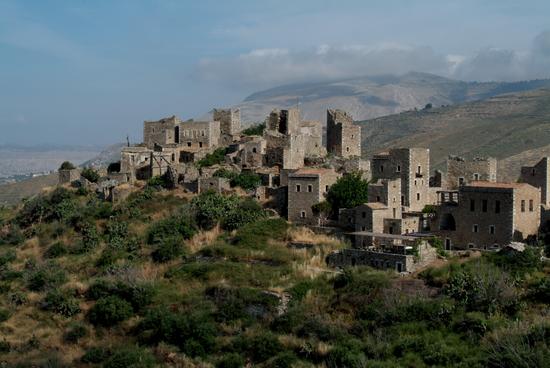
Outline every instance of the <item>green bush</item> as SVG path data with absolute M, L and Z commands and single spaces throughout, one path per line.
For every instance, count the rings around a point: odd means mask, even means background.
M 141 340 L 151 344 L 157 344 L 160 342 L 165 342 L 179 347 L 182 352 L 187 355 L 193 357 L 199 356 L 204 357 L 216 350 L 216 340 L 217 329 L 210 317 L 206 314 L 190 313 L 174 313 L 169 311 L 164 308 L 158 308 L 149 311 L 137 327 Z
M 50 311 L 62 315 L 66 317 L 70 317 L 80 312 L 79 304 L 77 300 L 69 296 L 58 290 L 54 290 L 47 293 L 42 303 L 42 309 Z
M 259 135 L 259 136 L 263 135 L 263 133 L 266 127 L 266 123 L 260 123 L 249 126 L 248 128 L 247 128 L 241 131 L 241 134 L 244 135 L 248 136 Z
M 121 250 L 126 247 L 126 240 L 129 236 L 128 231 L 128 222 L 116 220 L 112 220 L 107 223 L 105 233 L 107 243 L 111 248 Z
M 230 210 L 222 220 L 222 228 L 229 231 L 235 230 L 247 224 L 266 218 L 266 214 L 263 209 L 255 200 L 250 198 L 246 198 L 239 203 L 236 207 Z
M 106 359 L 103 365 L 104 368 L 151 368 L 156 366 L 156 362 L 153 355 L 147 350 L 137 347 L 128 347 L 126 348 L 122 348 L 116 349 L 110 357 Z
M 255 189 L 261 185 L 261 177 L 254 173 L 242 172 L 231 179 L 230 184 L 233 187 L 241 187 L 242 189 L 249 190 Z
M 250 223 L 240 228 L 233 240 L 233 243 L 246 248 L 255 249 L 263 249 L 267 244 L 268 239 L 278 240 L 282 240 L 285 238 L 288 227 L 288 223 L 283 219 L 277 218 L 279 219 L 266 219 Z
M 222 148 L 218 148 L 213 152 L 208 154 L 202 159 L 197 162 L 197 166 L 200 168 L 203 167 L 207 167 L 215 165 L 224 163 L 225 161 L 225 157 L 227 150 L 226 148 L 220 147 Z
M 68 249 L 67 248 L 64 244 L 60 242 L 56 242 L 47 249 L 44 255 L 47 258 L 57 258 L 67 254 L 68 253 Z
M 264 362 L 274 356 L 284 351 L 284 348 L 276 335 L 270 332 L 264 332 L 251 336 L 241 336 L 234 341 L 234 350 L 239 351 L 246 352 L 249 357 L 256 363 Z
M 138 283 L 132 284 L 121 282 L 113 283 L 101 279 L 95 281 L 88 289 L 85 296 L 90 300 L 97 300 L 111 296 L 115 296 L 124 300 L 130 304 L 134 311 L 138 312 L 151 303 L 155 294 L 155 289 L 152 285 L 144 283 Z
M 353 208 L 361 204 L 368 202 L 368 181 L 363 180 L 360 173 L 354 173 L 345 175 L 337 180 L 329 189 L 326 199 L 330 204 L 333 211 L 333 215 L 337 215 L 339 210 L 343 208 Z
M 17 259 L 16 252 L 12 250 L 10 250 L 3 252 L 0 256 L 0 267 L 4 266 L 12 262 Z
M 91 323 L 95 325 L 99 325 L 108 327 L 113 326 L 131 317 L 134 312 L 131 304 L 124 300 L 116 296 L 107 296 L 99 299 L 89 312 L 88 317 Z
M 111 353 L 108 349 L 101 347 L 90 347 L 81 358 L 81 362 L 85 363 L 98 364 L 103 362 L 108 358 L 110 357 Z
M 219 322 L 228 322 L 238 320 L 245 322 L 264 319 L 274 314 L 279 303 L 279 299 L 273 295 L 262 292 L 258 290 L 247 288 L 231 288 L 214 286 L 206 289 L 205 294 L 217 307 L 216 317 Z
M 0 323 L 5 321 L 8 320 L 11 316 L 11 315 L 10 311 L 4 308 L 0 308 Z
M 151 254 L 153 260 L 158 263 L 168 262 L 169 261 L 175 259 L 183 254 L 183 247 L 180 240 L 176 238 L 167 238 L 160 244 L 157 247 Z
M 77 343 L 79 339 L 80 339 L 87 336 L 88 334 L 88 330 L 84 324 L 80 323 L 73 323 L 66 332 L 64 336 L 64 340 L 70 343 Z
M 13 223 L 7 226 L 7 232 L 0 232 L 0 245 L 18 245 L 22 243 L 25 239 L 25 238 L 20 228 L 17 224 Z
M 342 342 L 338 344 L 330 350 L 326 357 L 325 361 L 328 368 L 338 368 L 342 367 L 351 368 L 360 368 L 367 367 L 367 360 L 365 355 L 362 351 L 360 343 L 354 340 L 347 340 L 349 341 Z
M 241 368 L 245 366 L 245 361 L 243 357 L 242 357 L 237 353 L 229 353 L 225 355 L 217 362 L 216 367 L 219 368 Z
M 97 183 L 99 181 L 100 177 L 99 173 L 95 170 L 91 168 L 84 168 L 81 173 L 81 176 L 93 183 Z
M 196 230 L 186 215 L 173 215 L 151 225 L 148 231 L 147 239 L 148 243 L 154 245 L 163 243 L 169 239 L 173 239 L 178 238 L 183 240 L 191 238 L 196 232 Z
M 229 170 L 224 168 L 220 168 L 214 172 L 213 177 L 219 177 L 226 178 L 230 180 L 231 180 L 237 176 L 238 174 L 237 172 Z
M 31 273 L 27 281 L 27 286 L 30 290 L 35 291 L 42 291 L 49 288 L 54 288 L 59 286 L 65 283 L 67 278 L 64 270 L 60 268 L 55 265 L 48 265 Z
M 195 197 L 191 202 L 191 206 L 197 225 L 204 229 L 211 229 L 217 224 L 223 221 L 224 218 L 233 210 L 238 206 L 240 199 L 236 196 L 226 196 L 212 192 L 207 192 Z
M 68 161 L 65 161 L 60 165 L 59 170 L 72 170 L 76 168 L 72 163 Z

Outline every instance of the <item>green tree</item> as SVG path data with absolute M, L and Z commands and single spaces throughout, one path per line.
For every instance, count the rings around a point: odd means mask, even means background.
M 59 170 L 71 170 L 75 169 L 75 167 L 72 163 L 68 161 L 64 161 L 59 168 Z
M 241 132 L 242 134 L 247 136 L 258 135 L 262 135 L 266 127 L 265 123 L 261 123 L 259 124 L 251 125 L 251 126 Z
M 82 170 L 81 175 L 83 177 L 93 183 L 97 183 L 99 181 L 100 177 L 99 173 L 95 170 L 91 168 L 86 168 Z
M 335 184 L 330 187 L 326 200 L 332 206 L 333 215 L 337 215 L 339 210 L 343 208 L 352 208 L 368 201 L 368 182 L 362 178 L 360 173 L 356 172 L 356 173 L 347 174 L 337 180 Z

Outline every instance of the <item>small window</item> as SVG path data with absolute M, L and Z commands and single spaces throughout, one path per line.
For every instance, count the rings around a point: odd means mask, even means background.
M 534 203 L 532 199 L 530 200 L 529 201 L 529 211 L 532 212 L 534 211 Z
M 420 165 L 417 167 L 417 173 L 420 174 L 422 173 L 422 169 Z
M 416 198 L 417 196 L 417 201 L 420 201 L 421 197 L 420 193 L 417 193 Z
M 488 202 L 485 198 L 483 201 L 482 199 L 482 212 L 487 212 Z
M 401 167 L 402 166 L 398 165 L 397 166 L 396 172 L 401 172 Z
M 521 212 L 525 212 L 525 200 L 521 200 Z
M 476 224 L 474 224 L 472 230 L 473 233 L 477 233 L 478 231 L 478 225 Z
M 460 186 L 464 185 L 465 180 L 464 177 L 459 177 L 458 181 L 458 185 Z
M 478 173 L 474 173 L 473 175 L 473 179 L 476 181 L 478 181 L 480 176 Z
M 299 185 L 296 185 L 296 192 L 301 192 L 301 185 L 297 184 Z
M 405 196 L 402 195 L 401 198 L 401 205 L 404 205 L 405 203 Z
M 414 186 L 417 186 L 417 180 L 414 180 Z
M 380 202 L 381 199 L 380 196 L 376 196 L 376 202 Z
M 353 133 L 351 136 L 352 140 L 354 137 Z
M 533 168 L 531 174 L 533 176 L 537 175 L 536 174 L 536 170 L 537 169 Z
M 500 213 L 501 208 L 501 204 L 500 200 L 496 200 L 495 203 L 495 213 Z
M 362 213 L 362 218 L 366 218 L 366 213 L 364 210 Z
M 301 211 L 301 216 L 300 214 L 301 218 L 306 218 L 306 212 L 305 211 Z
M 327 184 L 325 187 L 325 192 L 328 192 L 329 191 L 329 187 Z
M 366 226 L 362 226 L 361 229 L 362 231 L 366 231 Z
M 491 225 L 490 224 L 489 229 L 490 234 L 494 235 L 495 233 L 495 226 L 493 225 Z
M 190 147 L 191 147 L 191 142 L 187 142 L 187 146 Z
M 203 147 L 203 142 L 199 142 L 199 147 L 203 148 L 201 147 Z
M 473 212 L 475 211 L 475 200 L 471 199 L 470 202 L 470 211 Z
M 252 150 L 253 153 L 257 153 L 257 149 L 254 147 Z
M 313 188 L 312 189 L 312 185 L 308 185 L 307 187 L 307 191 L 311 193 Z
M 350 148 L 348 147 L 346 147 L 346 151 L 349 152 L 350 150 Z
M 382 165 L 380 165 L 379 169 L 381 173 L 384 172 L 384 166 Z

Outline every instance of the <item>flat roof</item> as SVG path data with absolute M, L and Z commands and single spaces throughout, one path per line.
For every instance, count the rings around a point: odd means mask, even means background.
M 321 175 L 335 172 L 331 169 L 323 168 L 302 168 L 300 169 L 299 169 L 293 173 L 289 174 L 289 176 L 302 175 Z
M 468 184 L 464 187 L 490 188 L 494 188 L 515 189 L 520 188 L 528 185 L 530 184 L 524 183 L 509 183 L 499 182 L 479 181 L 473 181 Z

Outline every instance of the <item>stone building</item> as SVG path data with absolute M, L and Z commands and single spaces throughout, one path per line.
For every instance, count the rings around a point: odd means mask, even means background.
M 63 184 L 69 184 L 79 179 L 80 177 L 80 169 L 76 168 L 74 169 L 60 169 L 58 172 L 58 183 L 62 185 Z
M 430 168 L 429 149 L 423 148 L 397 148 L 373 156 L 371 163 L 371 167 L 372 177 L 378 179 L 401 179 L 401 193 L 400 200 L 405 212 L 421 212 L 425 205 L 435 203 L 435 189 L 430 189 Z
M 299 130 L 298 134 L 303 135 L 305 140 L 305 155 L 308 157 L 320 157 L 326 155 L 326 149 L 322 143 L 322 138 L 323 132 L 322 125 L 320 121 L 301 121 L 299 124 Z
M 305 152 L 305 143 L 306 139 L 303 135 L 285 134 L 269 130 L 264 133 L 264 138 L 266 141 L 266 152 L 263 164 L 269 167 L 276 166 L 282 169 L 290 169 L 290 170 L 302 168 L 304 166 Z
M 205 193 L 203 192 L 213 191 L 217 193 L 222 193 L 230 190 L 230 184 L 228 178 L 218 177 L 202 177 L 198 179 L 198 193 Z
M 154 148 L 155 144 L 160 145 L 179 143 L 179 126 L 181 122 L 175 115 L 170 117 L 161 119 L 157 121 L 145 121 L 143 127 L 143 142 L 147 148 L 152 149 Z
M 130 180 L 128 181 L 141 180 L 145 180 L 151 177 L 151 156 L 153 151 L 147 147 L 143 146 L 132 146 L 130 147 L 124 147 L 121 151 L 121 159 L 120 172 L 129 174 Z
M 476 181 L 459 188 L 458 197 L 451 195 L 445 196 L 446 200 L 442 199 L 436 216 L 432 218 L 431 230 L 444 240 L 446 249 L 456 249 L 501 247 L 513 241 L 522 241 L 537 234 L 540 224 L 541 213 L 540 198 L 540 189 L 524 183 L 497 183 Z
M 328 153 L 347 158 L 354 156 L 361 156 L 361 128 L 353 123 L 353 118 L 345 112 L 341 110 L 335 110 L 329 109 L 327 112 L 327 149 Z
M 497 178 L 497 159 L 490 157 L 486 158 L 478 157 L 468 160 L 461 157 L 453 156 L 449 156 L 446 161 L 447 167 L 446 185 L 448 190 L 453 190 L 457 189 L 462 185 L 466 185 L 472 181 L 483 181 L 496 182 Z
M 525 166 L 521 167 L 520 181 L 541 189 L 541 201 L 543 205 L 547 207 L 550 206 L 550 159 L 547 157 L 543 157 L 538 163 L 533 166 Z
M 333 169 L 315 168 L 302 168 L 288 175 L 287 210 L 288 221 L 300 224 L 319 225 L 319 218 L 313 214 L 312 206 L 323 201 L 331 185 L 335 183 L 338 178 L 338 174 Z
M 221 134 L 219 121 L 209 121 L 203 122 L 189 121 L 183 122 L 175 116 L 162 119 L 158 121 L 144 121 L 144 142 L 147 148 L 153 149 L 157 146 L 177 145 L 186 149 L 201 149 L 216 148 L 220 143 L 220 138 Z
M 220 122 L 220 143 L 224 145 L 228 145 L 240 139 L 241 124 L 240 109 L 213 109 L 213 120 Z
M 278 132 L 285 135 L 295 134 L 299 134 L 300 126 L 300 114 L 298 108 L 291 108 L 293 109 L 279 110 L 276 109 L 272 111 L 267 119 L 266 124 L 266 129 L 272 131 Z

